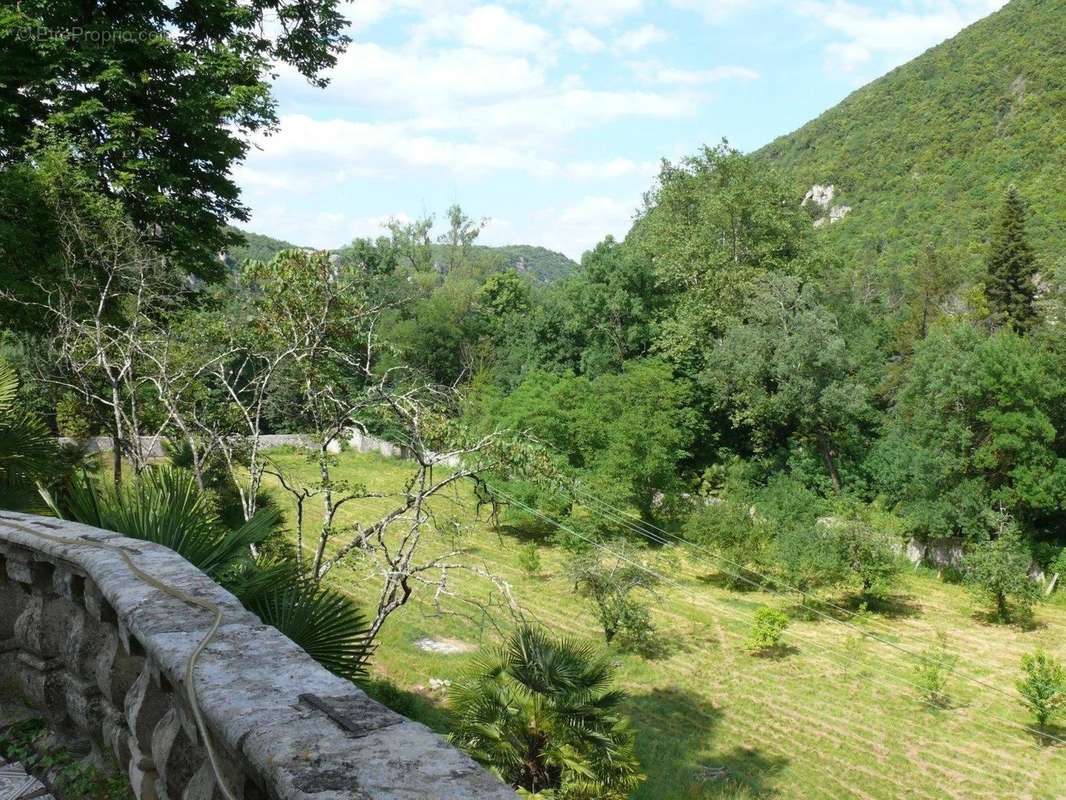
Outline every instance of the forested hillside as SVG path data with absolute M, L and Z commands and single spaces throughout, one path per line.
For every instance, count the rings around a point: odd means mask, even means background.
M 1015 183 L 1031 207 L 1030 232 L 1037 253 L 1045 263 L 1060 257 L 1066 242 L 1066 197 L 1061 188 L 1066 165 L 1066 6 L 1059 0 L 1014 0 L 1005 8 L 858 91 L 799 130 L 775 140 L 756 154 L 784 172 L 798 198 L 815 184 L 834 184 L 838 203 L 853 208 L 845 220 L 831 226 L 829 236 L 841 255 L 855 264 L 874 264 L 895 270 L 929 242 L 972 269 L 984 254 L 991 220 L 1007 184 Z
M 518 273 L 527 275 L 541 282 L 550 282 L 564 278 L 579 267 L 574 261 L 561 253 L 542 247 L 530 245 L 510 245 L 498 246 L 472 245 L 470 256 L 502 270 L 514 269 Z M 231 246 L 226 250 L 226 261 L 231 266 L 238 266 L 248 259 L 267 261 L 284 250 L 296 248 L 301 246 L 264 235 L 232 228 L 232 231 L 244 239 L 243 243 Z M 447 257 L 443 245 L 431 245 L 433 262 L 444 263 Z M 351 247 L 345 247 L 332 251 L 342 255 Z
M 231 246 L 227 249 L 225 259 L 228 265 L 235 267 L 241 265 L 247 260 L 268 261 L 282 251 L 295 248 L 301 246 L 261 234 L 230 228 L 233 233 L 243 238 L 243 242 Z
M 506 267 L 532 276 L 541 282 L 550 282 L 564 278 L 571 274 L 578 266 L 573 260 L 561 253 L 542 247 L 530 245 L 506 245 L 484 248 L 502 256 Z

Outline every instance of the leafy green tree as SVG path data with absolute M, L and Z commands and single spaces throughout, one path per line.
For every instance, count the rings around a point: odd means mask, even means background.
M 441 268 L 445 274 L 455 272 L 465 264 L 469 256 L 471 248 L 483 229 L 489 221 L 484 218 L 479 221 L 474 220 L 464 214 L 460 206 L 456 203 L 447 210 L 448 229 L 438 237 L 438 244 L 443 246 L 445 257 Z
M 951 301 L 962 285 L 961 271 L 958 263 L 932 244 L 927 244 L 921 253 L 899 271 L 888 274 L 890 303 L 899 306 L 893 349 L 908 361 L 918 343 L 925 339 L 931 330 L 945 315 Z
M 1032 558 L 1030 548 L 1009 520 L 1001 518 L 998 535 L 975 546 L 964 560 L 964 568 L 975 595 L 993 604 L 996 619 L 1003 621 L 1027 617 L 1040 596 L 1039 586 L 1028 577 Z
M 711 549 L 721 559 L 714 559 L 715 566 L 734 589 L 750 588 L 752 582 L 761 581 L 760 574 L 769 570 L 772 564 L 773 533 L 771 527 L 751 512 L 754 507 L 734 497 L 716 498 L 693 513 L 684 523 L 683 534 L 686 539 Z
M 1055 420 L 1060 419 L 1064 385 L 1041 346 L 1006 329 L 988 335 L 965 322 L 936 326 L 918 346 L 911 367 L 897 395 L 882 437 L 868 463 L 880 489 L 908 518 L 919 534 L 933 537 L 959 535 L 977 537 L 987 529 L 987 509 L 1000 507 L 1026 527 L 1055 516 L 1066 498 L 1066 463 L 1061 456 Z
M 576 317 L 573 330 L 581 332 L 580 362 L 573 367 L 578 371 L 591 377 L 621 370 L 626 361 L 645 356 L 651 352 L 658 328 L 657 317 L 663 305 L 663 293 L 657 283 L 652 260 L 645 258 L 633 245 L 617 243 L 609 236 L 583 255 L 580 272 L 564 287 L 571 297 L 570 307 Z
M 1008 326 L 1023 333 L 1032 326 L 1036 316 L 1035 300 L 1037 289 L 1034 280 L 1037 268 L 1035 255 L 1028 241 L 1025 230 L 1026 207 L 1016 187 L 1012 184 L 1008 189 L 993 234 L 987 266 L 986 295 L 996 324 Z
M 499 427 L 528 434 L 562 453 L 581 480 L 586 491 L 612 506 L 638 510 L 645 518 L 653 515 L 657 495 L 679 488 L 678 465 L 683 462 L 697 426 L 695 414 L 689 403 L 690 392 L 687 383 L 674 377 L 667 365 L 655 360 L 630 361 L 621 373 L 601 375 L 593 380 L 580 376 L 533 372 L 508 396 L 485 404 L 480 411 L 485 427 Z
M 845 520 L 842 524 L 832 528 L 831 532 L 839 550 L 841 563 L 847 575 L 858 581 L 861 596 L 865 598 L 884 598 L 890 593 L 900 572 L 900 556 L 893 548 L 893 543 L 888 536 L 859 520 Z
M 839 462 L 841 443 L 856 435 L 871 411 L 868 401 L 869 389 L 861 379 L 858 366 L 832 312 L 818 301 L 812 288 L 792 276 L 774 275 L 761 282 L 736 324 L 726 330 L 700 380 L 710 388 L 737 427 L 751 431 L 758 446 L 768 448 L 783 431 L 816 449 L 834 488 L 839 491 L 843 486 Z
M 0 163 L 0 262 L 6 266 L 0 273 L 0 319 L 4 320 L 3 327 L 40 333 L 46 329 L 47 320 L 24 302 L 28 299 L 41 299 L 42 286 L 48 286 L 59 280 L 62 274 L 58 225 L 50 203 L 48 182 L 40 169 L 24 163 L 4 164 Z
M 787 187 L 764 165 L 724 144 L 714 148 L 704 148 L 700 153 L 677 164 L 663 163 L 656 191 L 649 196 L 647 206 L 630 237 L 648 262 L 655 264 L 657 280 L 669 299 L 668 313 L 663 314 L 658 346 L 672 359 L 697 369 L 710 340 L 724 331 L 752 293 L 757 280 L 768 272 L 798 268 L 811 234 L 811 222 Z
M 505 647 L 489 659 L 477 664 L 451 686 L 449 698 L 455 722 L 450 739 L 514 787 L 539 797 L 541 792 L 562 800 L 624 800 L 643 778 L 634 749 L 634 737 L 620 709 L 626 698 L 622 691 L 610 688 L 615 672 L 609 661 L 590 647 L 572 641 L 556 639 L 536 628 L 524 627 L 512 633 Z
M 494 327 L 498 326 L 502 321 L 514 315 L 527 315 L 532 307 L 532 296 L 530 282 L 513 270 L 507 270 L 490 275 L 478 290 L 477 301 L 482 313 L 495 323 Z
M 783 636 L 789 622 L 789 617 L 783 611 L 766 606 L 761 606 L 754 614 L 751 634 L 746 646 L 749 652 L 755 655 L 764 655 L 780 649 Z
M 568 566 L 567 571 L 576 590 L 594 603 L 606 642 L 610 645 L 617 637 L 624 646 L 640 651 L 648 645 L 654 632 L 654 626 L 644 601 L 635 594 L 642 589 L 645 594 L 654 591 L 659 581 L 653 573 L 634 564 L 632 558 L 603 558 L 597 553 L 578 555 Z
M 1050 720 L 1066 707 L 1066 671 L 1061 663 L 1043 651 L 1039 651 L 1029 654 L 1024 654 L 1021 661 L 1024 676 L 1017 684 L 1017 688 L 1022 697 L 1022 702 L 1029 709 L 1040 728 L 1045 728 Z
M 218 252 L 235 237 L 224 228 L 228 218 L 247 219 L 230 171 L 248 152 L 248 134 L 271 129 L 278 121 L 268 86 L 277 63 L 286 63 L 316 84 L 325 84 L 319 73 L 333 65 L 348 39 L 341 33 L 346 23 L 336 0 L 259 0 L 253 3 L 149 0 L 133 4 L 72 0 L 23 0 L 0 9 L 0 47 L 4 54 L 0 73 L 0 164 L 21 160 L 39 141 L 61 138 L 72 143 L 80 163 L 94 173 L 99 188 L 122 200 L 125 209 L 141 230 L 157 230 L 160 243 L 173 258 L 207 276 L 219 275 Z

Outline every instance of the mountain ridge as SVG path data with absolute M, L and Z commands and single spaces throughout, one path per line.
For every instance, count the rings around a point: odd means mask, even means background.
M 1059 185 L 1066 170 L 1066 4 L 1059 0 L 1014 0 L 1000 10 L 858 90 L 795 131 L 775 139 L 752 155 L 774 165 L 793 185 L 798 198 L 817 184 L 835 186 L 835 201 L 850 207 L 850 213 L 826 231 L 844 256 L 866 266 L 899 266 L 930 242 L 976 271 L 985 254 L 990 223 L 1008 185 L 1015 184 L 1030 207 L 1029 234 L 1044 263 L 1066 253 L 1066 194 Z
M 501 267 L 505 269 L 514 269 L 519 272 L 529 274 L 540 282 L 548 283 L 563 279 L 579 268 L 579 264 L 562 253 L 541 246 L 522 244 L 496 245 L 484 245 L 474 244 L 471 249 L 476 254 L 502 257 Z M 248 259 L 268 260 L 281 251 L 288 249 L 312 249 L 258 233 L 235 228 L 230 229 L 246 238 L 244 244 L 231 247 L 223 258 L 232 268 Z M 335 253 L 344 248 L 330 248 L 328 252 Z

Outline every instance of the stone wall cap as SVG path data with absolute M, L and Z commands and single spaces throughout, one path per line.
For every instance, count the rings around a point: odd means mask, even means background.
M 183 686 L 186 661 L 208 632 L 215 615 L 174 598 L 136 577 L 119 554 L 91 546 L 94 541 L 125 549 L 137 567 L 184 592 L 216 604 L 223 611 L 220 627 L 197 661 L 194 687 L 208 728 L 217 747 L 239 762 L 275 799 L 282 800 L 511 800 L 517 795 L 471 759 L 422 724 L 406 719 L 373 701 L 357 686 L 328 672 L 289 639 L 245 610 L 235 597 L 168 548 L 77 523 L 0 510 L 0 555 L 17 558 L 20 552 L 31 551 L 30 560 L 67 565 L 89 577 L 115 612 L 119 624 L 133 637 L 174 687 Z M 63 542 L 44 539 L 13 525 L 40 531 Z

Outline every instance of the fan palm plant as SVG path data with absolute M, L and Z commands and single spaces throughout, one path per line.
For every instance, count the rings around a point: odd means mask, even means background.
M 534 627 L 523 627 L 512 634 L 505 647 L 490 659 L 477 664 L 451 688 L 450 699 L 456 722 L 451 739 L 525 795 L 562 800 L 623 800 L 642 779 L 629 726 L 619 709 L 626 695 L 610 687 L 615 669 L 591 647 L 554 638 Z
M 368 637 L 369 625 L 348 595 L 308 579 L 289 561 L 271 564 L 258 564 L 231 574 L 226 584 L 249 610 L 299 644 L 310 655 L 335 674 L 352 679 L 365 677 L 365 666 L 372 647 Z
M 30 487 L 37 481 L 52 476 L 55 467 L 57 451 L 57 446 L 50 432 L 42 422 L 18 404 L 18 378 L 14 369 L 5 359 L 0 359 L 0 487 L 10 489 Z
M 234 530 L 221 523 L 207 494 L 197 486 L 193 473 L 169 464 L 150 468 L 117 489 L 111 481 L 101 481 L 83 472 L 68 483 L 65 505 L 68 514 L 78 521 L 169 547 L 236 595 L 245 607 L 294 641 L 329 670 L 351 680 L 365 675 L 365 664 L 371 650 L 365 616 L 348 596 L 305 580 L 293 564 L 265 563 L 253 556 L 255 548 L 277 533 L 282 519 L 276 509 L 267 506 Z M 55 513 L 61 513 L 57 503 L 46 496 Z

